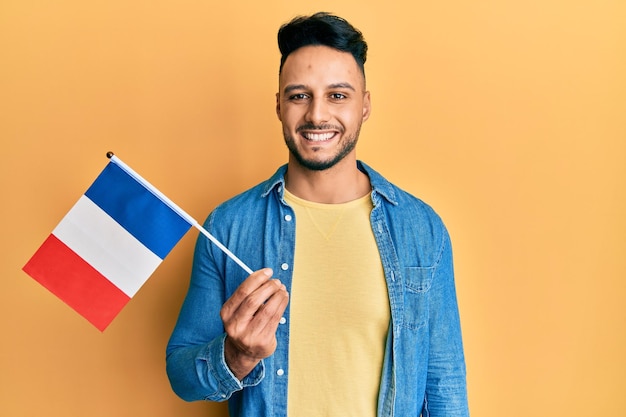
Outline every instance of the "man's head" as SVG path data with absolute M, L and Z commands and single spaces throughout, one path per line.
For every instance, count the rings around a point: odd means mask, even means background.
M 300 17 L 281 27 L 278 37 L 282 56 L 276 107 L 278 117 L 282 124 L 284 138 L 290 153 L 290 166 L 315 171 L 323 171 L 339 165 L 351 166 L 356 159 L 355 150 L 362 122 L 368 119 L 371 108 L 369 92 L 365 90 L 365 78 L 363 70 L 367 47 L 360 32 L 343 19 L 323 13 L 319 13 L 309 17 Z
M 278 45 L 281 53 L 280 72 L 287 58 L 291 53 L 304 46 L 326 46 L 344 52 L 350 53 L 354 58 L 361 71 L 365 75 L 364 66 L 367 56 L 367 45 L 361 32 L 344 19 L 324 12 L 320 12 L 310 16 L 300 16 L 285 24 L 278 31 Z

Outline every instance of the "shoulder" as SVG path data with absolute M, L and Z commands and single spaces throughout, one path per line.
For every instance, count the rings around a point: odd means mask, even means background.
M 402 259 L 413 259 L 413 263 L 420 265 L 432 265 L 437 262 L 444 250 L 449 249 L 449 235 L 442 219 L 432 207 L 421 199 L 393 184 L 369 167 L 363 164 L 363 168 L 370 177 L 372 184 L 372 197 L 377 213 L 373 215 L 374 227 L 384 227 L 388 232 L 399 254 Z

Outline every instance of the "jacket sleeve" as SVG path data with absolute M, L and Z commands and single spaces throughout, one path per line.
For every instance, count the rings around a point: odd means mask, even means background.
M 208 239 L 201 235 L 197 240 L 189 289 L 183 304 L 176 324 L 166 350 L 166 371 L 173 390 L 178 396 L 187 401 L 203 400 L 220 401 L 227 400 L 231 395 L 247 386 L 257 385 L 264 378 L 264 363 L 262 362 L 242 381 L 238 380 L 226 365 L 224 354 L 224 341 L 226 337 L 220 315 L 220 310 L 226 298 L 224 281 L 213 257 Z
M 167 356 L 166 364 L 168 376 L 173 390 L 178 396 L 187 401 L 205 400 L 214 401 L 223 401 L 229 399 L 233 393 L 241 390 L 245 387 L 258 384 L 264 377 L 264 365 L 262 361 L 243 381 L 239 381 L 232 373 L 225 363 L 223 346 L 225 334 L 204 345 L 194 345 L 175 348 Z
M 465 417 L 469 415 L 466 387 L 466 371 L 461 332 L 460 320 L 455 287 L 451 245 L 449 236 L 444 226 L 441 250 L 435 269 L 430 291 L 429 320 L 429 355 L 425 399 L 423 413 L 423 417 Z

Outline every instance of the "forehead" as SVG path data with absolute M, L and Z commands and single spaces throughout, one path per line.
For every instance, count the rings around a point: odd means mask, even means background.
M 279 79 L 279 85 L 284 86 L 291 84 L 299 84 L 311 86 L 326 85 L 331 85 L 339 83 L 349 83 L 355 87 L 364 87 L 364 77 L 355 59 L 350 53 L 341 51 L 325 46 L 306 46 L 296 50 L 289 55 L 285 61 Z

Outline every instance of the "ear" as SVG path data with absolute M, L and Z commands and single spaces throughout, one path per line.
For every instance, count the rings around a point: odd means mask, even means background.
M 362 120 L 364 121 L 368 120 L 369 117 L 371 113 L 371 100 L 370 93 L 371 92 L 367 91 L 364 93 L 363 104 L 363 115 Z
M 280 110 L 280 94 L 278 93 L 276 93 L 276 113 L 279 120 L 279 121 L 283 122 L 282 121 Z

